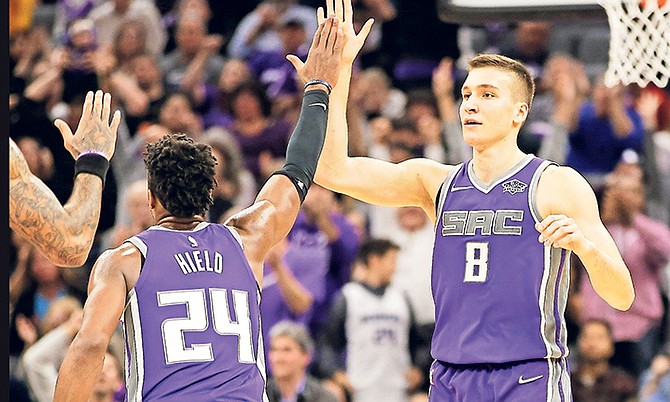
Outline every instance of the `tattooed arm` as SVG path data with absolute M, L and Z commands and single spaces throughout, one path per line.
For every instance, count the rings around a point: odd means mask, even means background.
M 92 245 L 99 220 L 103 185 L 101 179 L 93 174 L 83 173 L 76 176 L 71 197 L 63 207 L 53 193 L 45 184 L 30 172 L 25 159 L 14 142 L 10 138 L 10 163 L 9 174 L 10 182 L 9 213 L 10 227 L 33 244 L 53 262 L 60 266 L 80 266 L 84 264 Z M 74 135 L 66 124 L 58 119 L 55 124 L 63 135 L 66 147 L 75 158 L 82 152 L 92 150 L 102 153 L 108 160 L 113 153 L 120 116 L 118 110 L 114 115 L 111 124 L 108 124 L 110 113 L 111 97 L 99 91 L 94 97 L 92 91 L 87 95 L 81 120 Z

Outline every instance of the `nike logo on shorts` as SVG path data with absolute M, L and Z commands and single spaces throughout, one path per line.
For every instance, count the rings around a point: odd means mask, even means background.
M 542 378 L 543 378 L 543 375 L 527 378 L 523 378 L 523 375 L 521 375 L 518 380 L 518 384 L 522 384 L 521 385 L 533 382 Z
M 318 106 L 322 107 L 324 111 L 327 111 L 327 105 L 323 103 L 314 103 L 309 105 L 310 106 Z

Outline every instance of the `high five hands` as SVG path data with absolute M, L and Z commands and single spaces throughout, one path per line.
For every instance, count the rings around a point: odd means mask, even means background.
M 305 64 L 296 56 L 291 54 L 287 55 L 287 59 L 292 63 L 303 83 L 313 80 L 320 80 L 328 82 L 331 86 L 335 85 L 339 77 L 344 39 L 343 32 L 339 27 L 340 22 L 333 14 L 330 17 L 321 21 L 314 35 L 313 40 Z
M 353 8 L 350 0 L 328 0 L 325 14 L 323 8 L 319 7 L 317 11 L 317 19 L 319 26 L 315 34 L 306 62 L 304 63 L 294 55 L 288 55 L 287 59 L 292 63 L 303 83 L 313 79 L 324 79 L 334 86 L 339 76 L 339 70 L 341 66 L 351 65 L 362 47 L 372 27 L 374 20 L 369 18 L 359 32 L 355 32 L 353 22 Z M 319 77 L 314 76 L 314 67 L 309 66 L 312 60 L 315 66 L 323 62 L 334 68 L 334 74 L 327 79 L 323 76 Z

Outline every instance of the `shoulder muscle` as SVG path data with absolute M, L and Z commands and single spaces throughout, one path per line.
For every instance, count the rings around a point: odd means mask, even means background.
M 569 216 L 581 215 L 583 213 L 597 213 L 597 203 L 594 191 L 584 177 L 575 170 L 569 167 L 563 166 L 550 166 L 542 175 L 538 185 L 537 206 L 543 218 L 551 214 L 563 214 Z

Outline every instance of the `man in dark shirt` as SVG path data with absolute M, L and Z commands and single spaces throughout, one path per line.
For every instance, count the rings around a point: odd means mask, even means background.
M 574 402 L 623 402 L 635 399 L 637 388 L 637 380 L 624 371 L 610 365 L 609 360 L 614 351 L 614 346 L 611 329 L 607 322 L 598 320 L 590 320 L 583 323 L 578 339 L 578 367 L 573 372 L 571 378 L 573 389 Z

